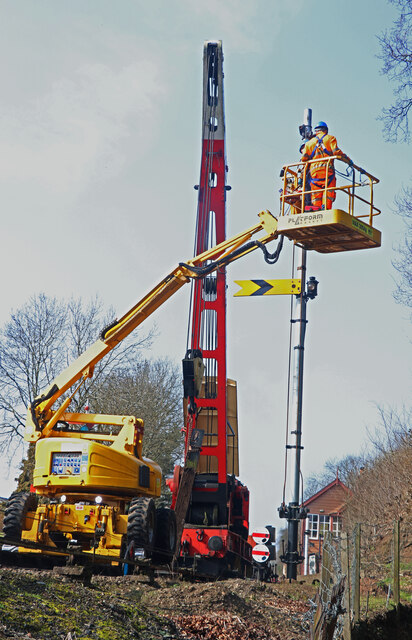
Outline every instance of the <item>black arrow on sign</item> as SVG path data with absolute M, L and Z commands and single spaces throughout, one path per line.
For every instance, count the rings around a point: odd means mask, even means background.
M 250 295 L 254 296 L 258 296 L 263 295 L 268 291 L 273 288 L 273 285 L 268 282 L 265 280 L 252 280 L 255 284 L 259 286 L 260 288 Z

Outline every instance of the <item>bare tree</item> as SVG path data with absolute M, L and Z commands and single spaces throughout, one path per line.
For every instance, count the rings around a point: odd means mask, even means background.
M 0 332 L 0 451 L 12 455 L 21 446 L 27 408 L 34 398 L 42 392 L 65 367 L 97 339 L 101 330 L 113 317 L 113 310 L 104 312 L 101 302 L 96 298 L 86 303 L 79 299 L 71 299 L 69 303 L 40 294 L 32 297 L 26 304 L 11 314 L 11 318 Z M 150 346 L 152 334 L 144 336 L 136 332 L 123 343 L 106 356 L 96 367 L 93 378 L 87 381 L 73 401 L 71 408 L 77 410 L 84 406 L 90 393 L 92 386 L 116 367 L 129 365 L 139 354 L 143 346 Z
M 393 520 L 403 518 L 409 522 L 412 514 L 412 501 L 410 493 L 410 488 L 412 480 L 412 432 L 411 425 L 412 413 L 410 409 L 404 408 L 399 411 L 392 409 L 379 408 L 380 420 L 375 430 L 369 432 L 369 439 L 372 446 L 372 452 L 368 465 L 355 477 L 351 487 L 353 493 L 348 503 L 345 515 L 345 521 L 350 528 L 356 521 L 375 525 L 379 524 L 382 529 L 391 530 Z
M 393 520 L 402 518 L 409 523 L 412 515 L 412 499 L 410 491 L 412 480 L 412 411 L 406 407 L 399 411 L 389 408 L 379 408 L 379 418 L 376 428 L 368 432 L 370 453 L 360 456 L 348 456 L 340 460 L 333 459 L 328 460 L 323 470 L 319 473 L 310 477 L 305 494 L 306 499 L 325 486 L 336 477 L 336 468 L 339 467 L 339 474 L 342 480 L 351 490 L 344 514 L 345 526 L 350 530 L 358 521 L 373 526 L 378 525 L 382 532 L 389 533 L 393 525 Z
M 331 458 L 326 461 L 323 468 L 317 473 L 313 474 L 306 479 L 304 495 L 305 500 L 312 496 L 331 482 L 336 478 L 337 474 L 339 478 L 347 487 L 351 488 L 359 474 L 360 469 L 364 469 L 368 464 L 369 456 L 365 453 L 358 456 L 348 455 L 342 458 Z
M 381 48 L 379 58 L 383 61 L 382 72 L 394 85 L 395 103 L 388 108 L 383 109 L 381 119 L 384 125 L 384 136 L 389 141 L 397 141 L 398 137 L 405 142 L 409 142 L 410 138 L 409 123 L 409 113 L 412 106 L 412 0 L 388 0 L 399 9 L 399 15 L 391 28 L 378 37 Z
M 164 475 L 172 474 L 175 463 L 181 460 L 183 452 L 183 439 L 181 431 L 183 423 L 181 371 L 168 358 L 154 361 L 141 360 L 129 367 L 118 370 L 95 385 L 90 396 L 90 406 L 93 412 L 111 413 L 123 415 L 133 415 L 144 420 L 145 426 L 143 442 L 143 454 L 157 462 L 161 467 Z
M 384 125 L 383 132 L 386 141 L 396 142 L 398 138 L 403 142 L 410 142 L 409 115 L 412 104 L 412 0 L 388 0 L 399 9 L 399 14 L 391 29 L 378 36 L 381 48 L 380 58 L 383 64 L 382 71 L 394 85 L 395 103 L 388 108 L 382 110 L 381 119 Z M 412 188 L 404 188 L 395 200 L 396 211 L 403 219 L 405 224 L 405 238 L 397 249 L 398 256 L 392 263 L 401 276 L 394 296 L 397 301 L 410 307 L 412 306 Z
M 404 188 L 401 192 L 395 199 L 395 204 L 397 212 L 403 219 L 405 226 L 405 236 L 404 240 L 399 246 L 397 250 L 397 257 L 393 262 L 394 267 L 398 272 L 400 276 L 395 294 L 395 298 L 398 302 L 407 306 L 412 307 L 412 188 Z
M 390 408 L 378 407 L 380 418 L 379 426 L 373 430 L 368 431 L 369 439 L 373 447 L 376 457 L 383 456 L 405 448 L 412 453 L 412 409 L 404 406 L 401 410 L 397 410 Z

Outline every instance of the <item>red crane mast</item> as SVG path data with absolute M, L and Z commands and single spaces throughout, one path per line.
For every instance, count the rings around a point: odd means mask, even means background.
M 226 270 L 223 266 L 215 273 L 193 283 L 189 339 L 191 351 L 201 350 L 205 367 L 202 397 L 196 397 L 197 415 L 204 415 L 213 412 L 217 426 L 217 437 L 214 435 L 214 444 L 210 444 L 211 437 L 207 435 L 200 453 L 201 458 L 213 456 L 215 460 L 214 465 L 206 464 L 206 468 L 215 467 L 217 462 L 218 483 L 226 486 L 227 476 L 227 408 L 226 385 Z M 223 57 L 221 42 L 206 42 L 204 48 L 202 142 L 202 148 L 200 178 L 198 189 L 198 203 L 194 254 L 196 255 L 226 240 L 226 176 L 228 169 L 226 162 L 223 81 Z M 186 434 L 186 447 L 190 436 L 190 427 Z
M 192 284 L 186 356 L 183 362 L 185 393 L 185 470 L 177 468 L 173 482 L 168 484 L 173 491 L 178 527 L 178 538 L 181 532 L 180 564 L 204 575 L 243 574 L 250 563 L 251 549 L 247 542 L 248 532 L 249 491 L 236 477 L 238 473 L 236 383 L 227 380 L 226 361 L 226 269 L 222 267 Z M 197 255 L 226 240 L 226 192 L 231 188 L 226 185 L 227 166 L 226 161 L 223 78 L 223 57 L 221 41 L 207 41 L 204 46 L 203 71 L 202 153 L 199 185 L 194 186 L 198 191 L 198 200 L 194 252 Z M 197 384 L 193 381 L 197 364 Z

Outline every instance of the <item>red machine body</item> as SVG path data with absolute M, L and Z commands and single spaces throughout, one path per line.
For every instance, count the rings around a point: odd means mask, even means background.
M 201 575 L 245 575 L 251 565 L 251 548 L 247 541 L 249 522 L 249 491 L 238 479 L 236 382 L 227 380 L 226 363 L 226 271 L 221 269 L 193 283 L 186 358 L 198 356 L 203 358 L 204 370 L 201 390 L 185 402 L 185 454 L 187 462 L 194 430 L 201 430 L 203 437 L 197 469 L 183 528 L 179 564 Z M 223 88 L 223 56 L 221 42 L 205 42 L 203 65 L 203 128 L 200 182 L 195 188 L 199 191 L 194 254 L 199 254 L 226 239 L 226 192 L 231 188 L 226 185 L 227 167 L 226 163 Z M 182 471 L 178 466 L 173 479 L 167 483 L 174 494 L 172 507 L 175 503 Z

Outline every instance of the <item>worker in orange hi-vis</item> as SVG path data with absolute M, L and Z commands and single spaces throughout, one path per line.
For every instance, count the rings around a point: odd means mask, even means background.
M 306 162 L 313 160 L 324 158 L 320 163 L 311 163 L 307 170 L 310 172 L 311 196 L 312 206 L 305 207 L 305 211 L 314 211 L 322 209 L 331 209 L 336 196 L 336 192 L 333 187 L 336 187 L 336 178 L 333 160 L 327 163 L 327 158 L 331 156 L 338 156 L 347 161 L 352 165 L 353 163 L 348 156 L 341 151 L 335 137 L 328 134 L 328 125 L 324 122 L 320 120 L 315 127 L 315 135 L 305 144 L 301 161 Z M 325 192 L 325 186 L 329 189 Z

